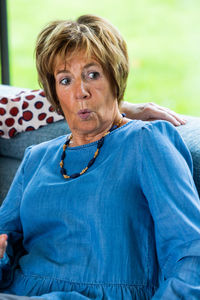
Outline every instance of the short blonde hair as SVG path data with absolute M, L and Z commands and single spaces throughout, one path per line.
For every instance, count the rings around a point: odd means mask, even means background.
M 47 98 L 53 106 L 58 112 L 63 113 L 56 93 L 54 72 L 56 57 L 61 56 L 65 61 L 72 55 L 78 51 L 84 50 L 88 56 L 93 57 L 99 62 L 106 73 L 110 81 L 111 87 L 119 103 L 123 98 L 126 86 L 129 69 L 127 48 L 126 43 L 117 29 L 106 20 L 100 17 L 92 15 L 84 15 L 79 17 L 76 21 L 55 21 L 48 24 L 40 33 L 37 39 L 35 52 L 36 54 L 36 65 L 38 73 L 38 79 L 45 92 Z

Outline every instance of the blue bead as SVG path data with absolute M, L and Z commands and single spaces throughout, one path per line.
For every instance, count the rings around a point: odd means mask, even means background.
M 95 158 L 92 158 L 89 162 L 87 166 L 89 168 L 92 166 L 95 160 Z
M 66 141 L 65 145 L 68 146 L 68 145 L 70 141 L 70 139 Z
M 80 173 L 75 173 L 71 175 L 70 174 L 70 178 L 76 178 L 80 176 Z
M 97 146 L 98 144 L 98 148 L 101 148 L 104 142 L 104 137 L 103 137 L 98 141 Z
M 66 170 L 63 168 L 61 168 L 60 171 L 62 175 L 66 175 Z
M 65 156 L 65 152 L 63 152 L 61 156 L 61 160 L 64 160 Z

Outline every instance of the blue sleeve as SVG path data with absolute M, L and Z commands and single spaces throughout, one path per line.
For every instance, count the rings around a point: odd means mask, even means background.
M 140 178 L 142 190 L 148 202 L 150 211 L 153 218 L 158 261 L 162 273 L 160 286 L 153 298 L 155 300 L 200 299 L 200 202 L 196 188 L 192 176 L 192 161 L 190 153 L 179 134 L 174 127 L 167 122 L 158 121 L 150 123 L 144 126 L 141 131 L 141 140 L 142 162 Z
M 17 263 L 18 258 L 22 255 L 23 251 L 22 243 L 23 235 L 22 228 L 20 220 L 20 206 L 23 194 L 24 168 L 28 158 L 29 154 L 29 147 L 26 151 L 24 158 L 16 174 L 12 184 L 6 197 L 0 209 L 0 234 L 8 234 L 8 244 L 5 255 L 0 261 L 0 284 L 2 289 L 8 286 L 12 280 L 13 271 Z

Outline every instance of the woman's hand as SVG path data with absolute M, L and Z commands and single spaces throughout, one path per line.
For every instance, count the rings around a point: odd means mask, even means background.
M 126 114 L 126 116 L 131 119 L 136 119 L 146 121 L 159 120 L 159 119 L 168 121 L 172 123 L 172 124 L 176 126 L 183 125 L 186 123 L 186 120 L 182 117 L 176 113 L 167 108 L 163 107 L 151 102 L 149 103 L 143 103 L 135 104 L 123 101 L 121 104 L 121 109 L 120 107 L 121 112 L 127 113 Z
M 6 250 L 7 245 L 7 241 L 8 237 L 6 234 L 1 234 L 0 237 L 0 259 L 2 259 Z

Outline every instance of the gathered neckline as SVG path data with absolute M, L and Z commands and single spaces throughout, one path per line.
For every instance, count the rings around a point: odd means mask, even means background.
M 86 144 L 80 145 L 81 146 L 68 147 L 66 150 L 66 151 L 77 150 L 79 149 L 91 147 L 97 144 L 99 140 Z M 105 140 L 110 136 L 114 134 L 120 130 L 124 128 L 130 124 L 131 123 L 137 120 L 131 120 L 129 121 L 125 124 L 120 127 L 115 129 L 105 136 Z

